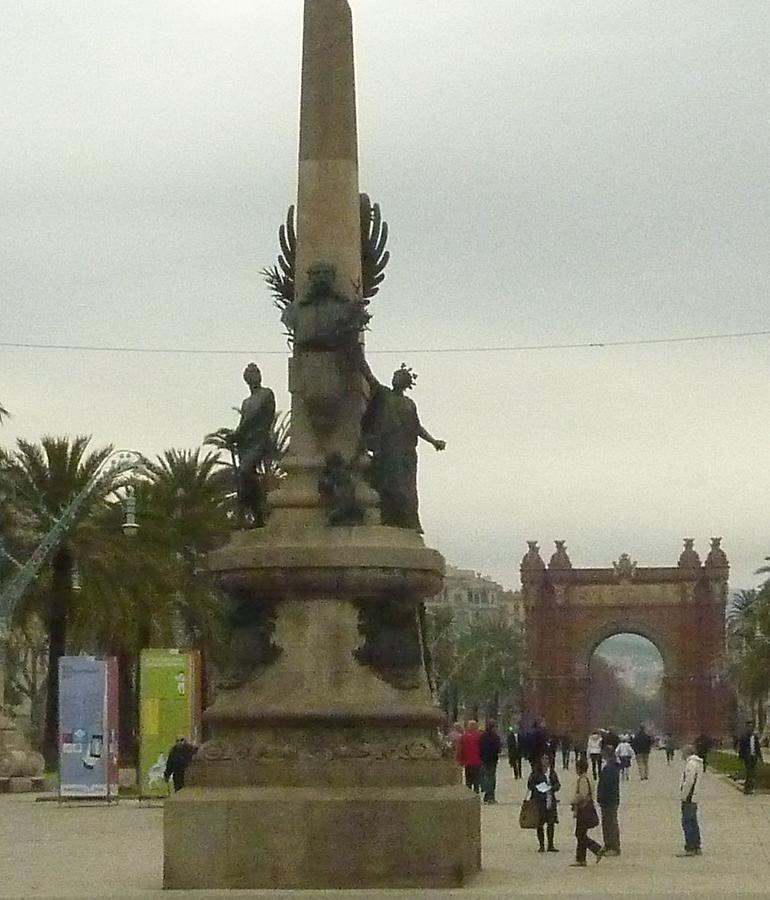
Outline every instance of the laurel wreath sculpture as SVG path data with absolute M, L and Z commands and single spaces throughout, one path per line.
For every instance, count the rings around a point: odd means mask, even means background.
M 364 307 L 377 294 L 385 276 L 385 269 L 391 257 L 386 247 L 388 238 L 388 224 L 382 219 L 379 203 L 372 204 L 368 195 L 360 193 L 361 245 L 361 260 L 362 278 L 360 293 Z M 274 306 L 282 312 L 288 308 L 294 300 L 295 294 L 297 240 L 295 222 L 295 208 L 292 204 L 288 210 L 286 222 L 280 226 L 278 234 L 280 251 L 276 265 L 263 269 L 260 274 L 264 277 L 273 298 Z

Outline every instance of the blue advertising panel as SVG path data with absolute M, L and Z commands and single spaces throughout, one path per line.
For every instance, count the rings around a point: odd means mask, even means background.
M 108 797 L 112 794 L 111 760 L 115 743 L 108 701 L 112 692 L 108 690 L 113 661 L 84 656 L 59 658 L 59 685 L 60 797 Z

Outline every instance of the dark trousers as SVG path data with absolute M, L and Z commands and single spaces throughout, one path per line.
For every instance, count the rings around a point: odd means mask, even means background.
M 474 791 L 474 793 L 479 793 L 480 789 L 480 766 L 467 766 L 464 767 L 465 779 L 465 783 L 468 788 Z
M 562 759 L 563 769 L 567 770 L 569 769 L 570 749 L 562 749 L 561 754 L 562 752 Z
M 590 756 L 592 771 L 592 775 L 595 781 L 597 779 L 602 767 L 602 758 L 601 753 L 591 753 Z
M 515 756 L 510 759 L 510 764 L 513 770 L 514 779 L 518 780 L 522 778 L 522 761 L 520 756 Z
M 601 845 L 588 835 L 588 830 L 584 824 L 577 822 L 576 825 L 575 836 L 577 840 L 576 855 L 576 862 L 583 863 L 586 861 L 587 851 L 589 850 L 596 855 L 602 850 Z
M 618 805 L 608 806 L 601 805 L 601 820 L 604 845 L 605 850 L 620 852 L 620 836 L 618 820 Z
M 670 765 L 674 757 L 674 750 L 669 749 L 667 748 L 665 752 L 666 754 L 666 759 L 668 764 Z
M 681 805 L 682 825 L 686 852 L 694 852 L 701 850 L 701 838 L 697 814 L 697 803 L 690 801 L 682 801 Z
M 744 793 L 749 794 L 753 793 L 755 781 L 755 775 L 757 763 L 757 759 L 753 757 L 744 759 L 745 771 Z
M 485 763 L 481 765 L 480 778 L 480 787 L 483 793 L 483 798 L 484 802 L 491 802 L 495 800 L 496 782 L 497 765 Z
M 544 848 L 546 836 L 547 834 L 547 845 L 550 849 L 554 847 L 554 839 L 555 823 L 549 823 L 544 827 L 542 824 L 537 827 L 537 835 L 540 848 Z

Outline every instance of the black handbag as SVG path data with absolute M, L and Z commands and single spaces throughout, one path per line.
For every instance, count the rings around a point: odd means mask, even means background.
M 541 818 L 540 809 L 536 801 L 532 798 L 525 798 L 522 803 L 519 818 L 519 824 L 522 829 L 537 829 L 541 823 Z

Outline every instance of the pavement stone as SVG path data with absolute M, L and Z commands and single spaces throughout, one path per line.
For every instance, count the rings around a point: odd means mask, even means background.
M 581 897 L 646 898 L 686 896 L 710 897 L 770 896 L 770 795 L 744 796 L 712 772 L 704 780 L 700 809 L 704 856 L 687 859 L 676 858 L 682 847 L 677 788 L 682 765 L 678 760 L 668 768 L 663 756 L 653 755 L 650 781 L 640 782 L 634 770 L 632 781 L 624 784 L 620 815 L 623 855 L 583 869 L 569 868 L 574 852 L 573 826 L 568 804 L 574 782 L 574 771 L 560 773 L 564 785 L 557 839 L 560 854 L 538 854 L 535 834 L 518 829 L 518 810 L 524 792 L 523 783 L 513 781 L 508 766 L 500 763 L 498 805 L 483 808 L 483 871 L 467 888 L 453 891 L 224 891 L 172 892 L 172 897 L 217 898 L 232 897 L 358 900 L 385 900 L 435 898 Z M 1 795 L 0 800 L 0 897 L 26 898 L 87 897 L 149 897 L 161 895 L 162 847 L 162 809 L 125 800 L 114 806 L 39 804 L 31 795 Z

